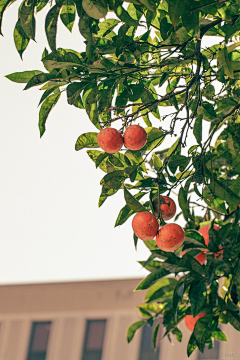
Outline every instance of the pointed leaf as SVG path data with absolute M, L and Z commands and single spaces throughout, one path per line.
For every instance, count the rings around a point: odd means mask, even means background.
M 143 280 L 140 283 L 135 290 L 141 290 L 146 289 L 153 285 L 156 281 L 165 276 L 169 274 L 169 273 L 170 272 L 163 268 L 161 268 L 154 271 L 150 274 Z
M 35 0 L 24 0 L 20 8 L 19 12 L 20 20 L 22 28 L 27 36 L 31 39 L 35 40 L 35 9 L 37 1 Z
M 156 171 L 159 172 L 163 166 L 161 159 L 154 153 L 153 154 L 153 164 Z
M 55 106 L 58 101 L 60 97 L 61 93 L 57 93 L 48 97 L 42 104 L 39 114 L 39 122 L 40 138 L 44 134 L 46 121 L 50 112 L 54 106 Z
M 154 347 L 154 349 L 156 348 L 157 338 L 159 328 L 160 324 L 157 324 L 153 331 L 152 335 L 152 339 Z
M 19 18 L 15 26 L 14 33 L 14 42 L 17 50 L 21 58 L 23 53 L 27 47 L 29 43 L 30 39 L 26 34 L 23 29 L 21 25 L 20 19 Z
M 191 308 L 193 317 L 195 317 L 200 311 L 206 299 L 206 289 L 202 281 L 200 281 L 196 283 L 192 285 L 191 285 L 189 294 L 190 296 Z M 205 296 L 204 294 L 205 292 Z
M 97 139 L 98 133 L 96 132 L 87 132 L 89 133 L 85 133 L 79 136 L 75 145 L 75 149 L 76 151 L 80 150 L 84 148 L 97 148 L 101 147 L 98 144 Z
M 48 43 L 52 51 L 55 51 L 56 49 L 56 42 L 57 26 L 59 14 L 62 6 L 62 1 L 59 2 L 51 8 L 46 17 L 45 24 L 45 30 L 47 37 Z
M 169 157 L 174 154 L 177 150 L 176 150 L 178 146 L 180 139 L 179 137 L 170 148 L 167 153 L 167 157 Z
M 64 0 L 63 6 L 61 12 L 60 17 L 63 23 L 67 28 L 70 32 L 72 32 L 73 24 L 74 26 L 75 16 L 75 5 L 73 1 L 74 0 Z
M 83 96 L 83 104 L 85 108 L 90 119 L 95 126 L 100 130 L 102 129 L 99 123 L 98 113 L 97 108 L 97 101 L 98 89 L 96 84 L 90 84 L 85 90 Z
M 28 71 L 12 73 L 13 74 L 6 75 L 7 78 L 12 81 L 18 83 L 27 83 L 32 77 L 41 73 L 42 73 L 41 71 L 37 70 L 31 70 L 33 71 Z
M 217 54 L 218 64 L 218 65 L 220 69 L 223 65 L 224 71 L 224 72 L 228 77 L 233 78 L 234 78 L 233 69 L 231 65 L 231 63 L 228 54 L 227 48 L 225 45 L 224 48 L 220 50 Z
M 148 211 L 147 210 L 132 194 L 131 194 L 124 186 L 124 197 L 127 204 L 130 208 L 132 210 L 136 212 Z
M 194 124 L 193 133 L 199 145 L 200 143 L 201 145 L 202 137 L 202 124 L 203 114 L 199 115 L 201 116 L 197 116 Z
M 138 321 L 132 324 L 127 330 L 127 339 L 128 343 L 131 341 L 136 331 L 137 330 L 146 323 L 146 320 L 141 320 L 143 321 Z
M 3 35 L 1 29 L 3 14 L 4 12 L 7 8 L 8 7 L 17 0 L 0 0 L 0 35 Z

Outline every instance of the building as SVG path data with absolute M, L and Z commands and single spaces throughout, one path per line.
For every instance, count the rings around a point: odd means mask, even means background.
M 181 344 L 174 339 L 171 344 L 166 337 L 160 341 L 156 352 L 152 349 L 151 334 L 151 329 L 148 325 L 137 331 L 132 341 L 129 345 L 126 340 L 126 330 L 130 324 L 139 320 L 138 312 L 135 307 L 141 304 L 145 293 L 141 291 L 132 292 L 142 279 L 125 279 L 123 280 L 91 281 L 59 283 L 17 285 L 8 285 L 0 286 L 0 360 L 169 360 L 187 360 L 186 349 L 190 333 L 186 328 L 184 322 L 180 324 L 183 334 L 183 340 Z M 226 324 L 222 329 L 228 334 L 229 342 L 216 342 L 214 349 L 206 351 L 203 355 L 196 350 L 191 356 L 191 360 L 208 359 L 225 359 L 231 357 L 240 360 L 240 352 L 237 342 L 240 337 L 239 333 Z M 160 330 L 160 336 L 164 332 Z

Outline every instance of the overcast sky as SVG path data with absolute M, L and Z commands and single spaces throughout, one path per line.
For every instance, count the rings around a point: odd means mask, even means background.
M 38 104 L 42 93 L 37 87 L 23 92 L 24 84 L 15 84 L 3 76 L 17 71 L 34 70 L 45 70 L 40 60 L 44 46 L 48 47 L 44 32 L 44 11 L 37 15 L 37 29 L 36 44 L 32 41 L 23 56 L 24 61 L 21 60 L 15 48 L 12 35 L 17 18 L 19 2 L 16 2 L 5 12 L 3 23 L 3 31 L 4 37 L 0 38 L 1 63 L 0 70 L 0 120 L 1 124 L 0 139 L 1 172 L 0 183 L 0 284 L 15 283 L 61 281 L 139 277 L 144 277 L 147 273 L 136 261 L 148 259 L 149 252 L 140 241 L 136 253 L 133 242 L 133 234 L 130 220 L 121 227 L 114 228 L 114 224 L 120 209 L 125 205 L 122 191 L 109 198 L 99 210 L 98 201 L 101 190 L 100 181 L 104 174 L 101 170 L 96 170 L 94 164 L 89 158 L 85 149 L 77 153 L 74 148 L 78 136 L 85 132 L 96 131 L 85 112 L 67 104 L 65 92 L 47 120 L 47 131 L 40 140 L 38 125 Z M 72 35 L 59 21 L 59 26 L 57 46 L 84 52 L 83 39 L 78 31 L 77 23 L 75 23 Z M 170 145 L 163 143 L 162 149 Z M 182 219 L 179 224 L 184 224 Z

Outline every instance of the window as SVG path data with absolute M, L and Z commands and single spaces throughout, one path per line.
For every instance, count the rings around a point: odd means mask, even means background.
M 101 360 L 104 337 L 104 336 L 106 324 L 106 320 L 102 320 L 87 320 L 86 327 L 83 352 L 81 360 Z
M 51 327 L 51 322 L 33 322 L 32 327 L 30 339 L 29 348 L 27 360 L 45 360 L 47 351 L 48 340 Z
M 208 345 L 205 346 L 204 353 L 201 353 L 198 349 L 198 355 L 197 360 L 215 360 L 219 359 L 219 347 L 220 341 L 216 340 L 214 340 L 214 347 L 212 349 L 208 349 Z
M 160 329 L 159 327 L 158 334 L 156 350 L 154 350 L 154 348 L 152 340 L 152 333 L 157 323 L 152 326 L 151 328 L 149 325 L 145 324 L 142 329 L 141 345 L 140 347 L 139 360 L 158 360 L 159 358 L 159 344 L 160 336 L 159 331 L 160 333 Z

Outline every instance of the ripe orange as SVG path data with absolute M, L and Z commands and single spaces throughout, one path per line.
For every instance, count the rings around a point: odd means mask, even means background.
M 193 315 L 186 315 L 185 318 L 185 323 L 187 328 L 191 331 L 193 331 L 196 323 L 198 319 L 205 316 L 207 314 L 206 313 L 198 315 L 193 318 Z
M 169 220 L 175 215 L 176 211 L 176 205 L 175 203 L 170 197 L 166 196 L 160 196 L 160 207 L 163 220 Z M 157 197 L 154 201 L 153 199 L 153 205 L 155 216 L 158 216 L 159 206 L 158 202 L 158 198 Z
M 160 228 L 160 229 L 156 237 L 156 243 L 159 248 L 164 251 L 169 252 L 174 251 L 180 247 L 183 243 L 185 238 L 185 234 L 181 226 L 177 225 L 178 224 L 170 223 L 172 224 L 167 224 Z
M 156 236 L 159 226 L 159 225 L 154 215 L 149 212 L 145 211 L 147 212 L 140 212 L 135 215 L 132 222 L 132 227 L 134 232 L 137 237 L 145 241 L 147 241 L 151 240 Z
M 125 147 L 131 150 L 139 150 L 143 148 L 147 141 L 147 134 L 144 128 L 138 125 L 130 125 L 126 130 L 124 134 L 124 143 Z
M 122 148 L 123 144 L 123 138 L 119 131 L 113 128 L 106 128 L 102 130 L 101 130 L 97 137 L 97 141 L 100 147 L 106 152 L 112 154 L 117 152 Z

